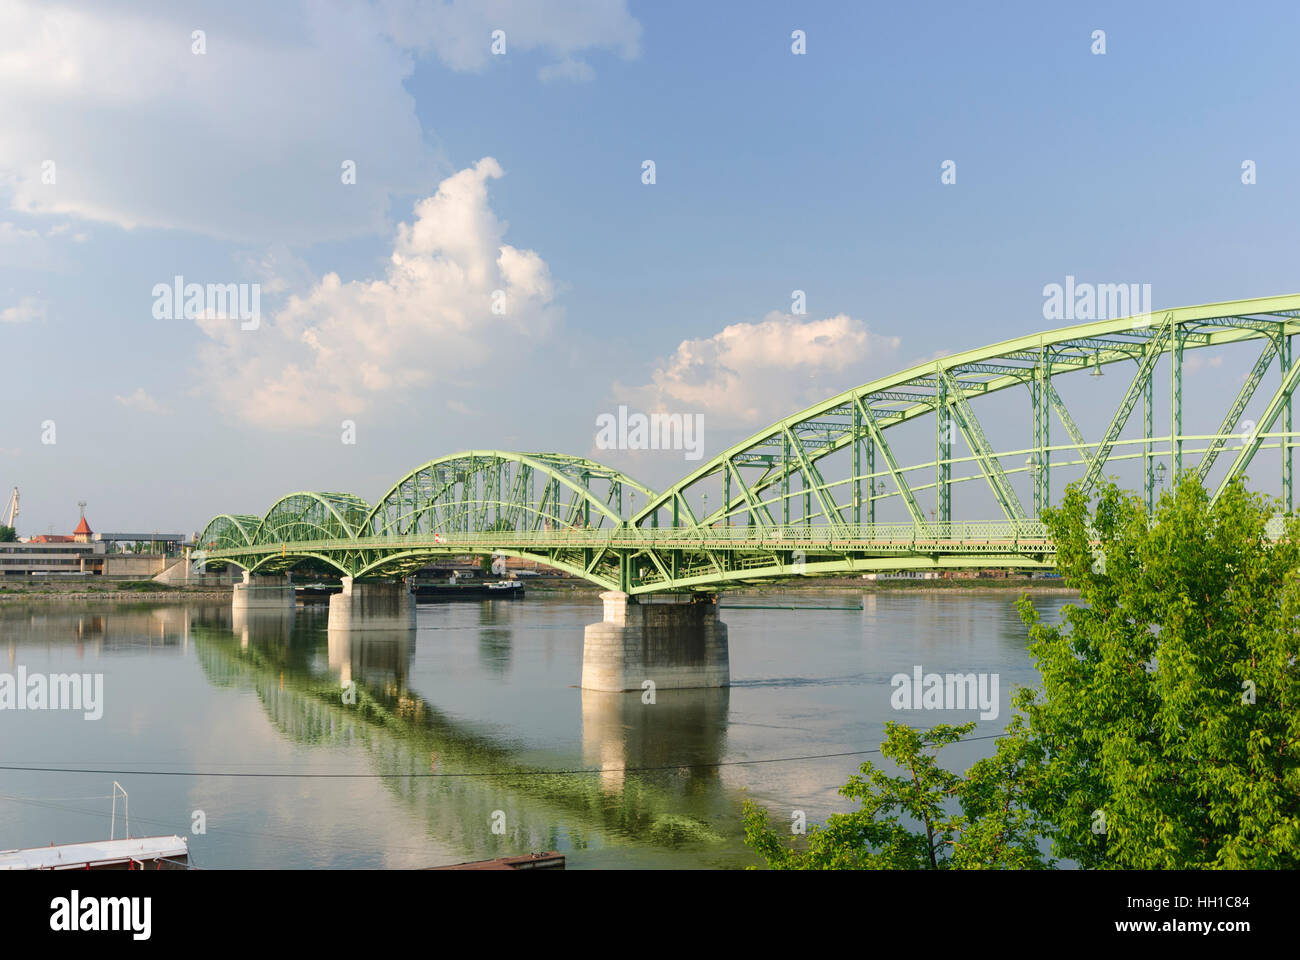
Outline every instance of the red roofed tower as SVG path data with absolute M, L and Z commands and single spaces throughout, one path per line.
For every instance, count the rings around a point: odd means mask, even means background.
M 84 515 L 84 508 L 86 504 L 83 500 L 78 503 L 81 510 L 80 522 L 74 531 L 73 538 L 74 542 L 81 543 L 88 543 L 93 532 L 89 526 Z

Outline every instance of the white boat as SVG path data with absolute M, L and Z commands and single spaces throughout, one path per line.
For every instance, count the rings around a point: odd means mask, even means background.
M 523 589 L 523 584 L 517 581 L 505 580 L 487 584 L 487 590 L 497 592 L 507 592 L 521 590 Z
M 188 863 L 187 839 L 175 835 L 163 837 L 150 837 L 76 843 L 0 851 L 0 870 L 42 870 L 165 869 L 185 869 Z
M 188 840 L 178 835 L 132 838 L 129 834 L 129 803 L 125 789 L 115 781 L 113 785 L 113 801 L 109 840 L 93 841 L 0 851 L 0 870 L 93 870 L 188 869 Z M 115 839 L 116 799 L 119 793 L 123 796 L 127 838 Z

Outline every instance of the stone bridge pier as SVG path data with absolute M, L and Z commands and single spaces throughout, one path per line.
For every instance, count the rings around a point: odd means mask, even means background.
M 718 687 L 729 686 L 728 626 L 718 620 L 717 596 L 705 594 L 652 596 L 637 600 L 620 591 L 607 591 L 600 595 L 604 605 L 604 619 L 585 628 L 581 689 L 614 692 L 644 689 L 644 681 L 652 681 L 657 689 Z
M 293 610 L 296 602 L 296 595 L 291 575 L 255 575 L 246 570 L 243 573 L 243 581 L 233 584 L 232 601 L 232 612 Z
M 409 584 L 402 580 L 394 581 L 368 580 L 356 581 L 350 577 L 342 577 L 342 592 L 330 596 L 327 628 L 328 632 L 368 630 L 413 630 L 416 625 L 416 610 L 415 599 Z

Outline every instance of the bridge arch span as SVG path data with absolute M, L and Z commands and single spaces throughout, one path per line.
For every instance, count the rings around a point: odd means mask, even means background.
M 199 536 L 197 544 L 201 550 L 226 550 L 252 545 L 261 518 L 255 515 L 222 514 L 212 518 Z
M 1206 481 L 1224 449 L 1240 451 L 1218 464 L 1217 491 L 1240 475 L 1262 444 L 1285 450 L 1284 497 L 1291 499 L 1291 394 L 1300 378 L 1290 341 L 1300 330 L 1300 294 L 1179 308 L 1072 325 L 937 358 L 837 394 L 775 423 L 726 450 L 647 503 L 630 521 L 635 527 L 754 527 L 823 526 L 847 537 L 877 523 L 877 506 L 894 508 L 895 517 L 918 524 L 953 520 L 952 492 L 960 483 L 980 492 L 983 516 L 1030 522 L 1052 501 L 1053 477 L 1080 480 L 1090 489 L 1109 465 L 1128 460 L 1141 470 L 1141 485 L 1153 504 L 1160 458 L 1167 459 L 1174 475 L 1192 467 Z M 1183 357 L 1186 351 L 1257 341 L 1262 350 L 1216 433 L 1182 431 Z M 1056 387 L 1070 373 L 1097 376 L 1117 364 L 1133 366 L 1119 372 L 1123 395 L 1102 400 L 1110 425 L 1087 438 Z M 1262 413 L 1251 440 L 1239 446 L 1238 420 L 1275 362 L 1281 383 Z M 983 424 L 1002 426 L 1003 409 L 984 398 L 1023 389 L 1023 436 L 1009 443 Z M 1153 380 L 1158 363 L 1168 374 L 1170 437 L 1152 437 Z M 918 458 L 915 443 L 905 453 L 895 438 L 899 426 L 928 417 L 930 429 Z M 1120 438 L 1137 406 L 1145 420 L 1142 440 Z M 1266 435 L 1284 413 L 1286 438 Z M 1189 441 L 1209 441 L 1195 450 Z
M 855 387 L 794 413 L 724 451 L 660 494 L 589 458 L 476 449 L 429 461 L 405 474 L 373 508 L 349 494 L 298 493 L 282 499 L 249 531 L 248 518 L 217 517 L 204 532 L 221 545 L 211 557 L 265 570 L 310 555 L 352 575 L 398 572 L 426 558 L 454 553 L 522 555 L 632 594 L 695 590 L 749 581 L 877 570 L 1050 566 L 1052 548 L 1040 515 L 1069 480 L 1091 489 L 1108 473 L 1154 500 L 1158 482 L 1192 470 L 1219 495 L 1265 449 L 1280 466 L 1284 511 L 1294 508 L 1292 459 L 1300 434 L 1293 426 L 1292 396 L 1300 381 L 1300 359 L 1292 345 L 1300 329 L 1300 294 L 1178 308 L 1068 326 L 937 358 Z M 1249 368 L 1241 378 L 1221 374 L 1195 383 L 1197 426 L 1183 424 L 1185 352 L 1216 348 Z M 1228 390 L 1218 410 L 1210 387 Z
M 619 526 L 624 522 L 627 506 L 624 498 L 639 494 L 648 501 L 655 493 L 619 471 L 586 458 L 550 453 L 525 453 L 491 450 L 471 450 L 431 460 L 408 472 L 383 495 L 370 512 L 363 527 L 371 537 L 396 537 L 478 532 L 494 533 Z
M 254 545 L 267 545 L 284 544 L 301 541 L 355 539 L 363 528 L 369 505 L 359 497 L 346 493 L 300 491 L 282 497 L 269 508 L 259 524 L 254 539 Z

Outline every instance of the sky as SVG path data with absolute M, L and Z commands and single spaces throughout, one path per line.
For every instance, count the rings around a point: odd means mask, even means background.
M 705 457 L 817 400 L 923 360 L 1060 325 L 1043 320 L 1045 284 L 1150 283 L 1154 308 L 1296 292 L 1300 151 L 1292 51 L 1300 10 L 1294 3 L 713 3 L 623 0 L 132 3 L 0 1 L 0 383 L 0 491 L 21 488 L 20 534 L 71 531 L 81 499 L 96 530 L 196 532 L 217 512 L 259 513 L 294 490 L 349 491 L 371 502 L 421 462 L 469 448 L 555 451 L 595 457 L 659 489 L 698 467 L 681 452 L 598 450 L 597 419 L 620 408 L 703 416 Z M 175 278 L 243 293 L 245 313 L 170 302 Z

